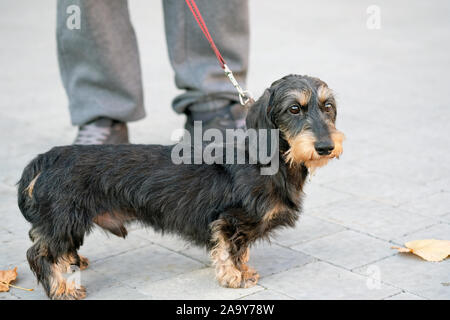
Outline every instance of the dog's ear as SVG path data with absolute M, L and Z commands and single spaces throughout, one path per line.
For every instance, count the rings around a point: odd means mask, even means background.
M 272 118 L 272 111 L 274 100 L 274 90 L 266 89 L 262 96 L 252 105 L 250 107 L 246 120 L 247 128 L 260 129 L 276 129 L 275 125 Z

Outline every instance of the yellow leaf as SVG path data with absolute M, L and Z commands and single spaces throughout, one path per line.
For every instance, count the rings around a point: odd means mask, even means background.
M 15 281 L 15 280 L 17 276 L 17 267 L 13 268 L 15 269 L 9 270 L 0 270 L 0 292 L 4 292 L 9 291 L 9 287 L 11 282 Z
M 412 249 L 405 248 L 396 246 L 393 246 L 391 247 L 392 249 L 396 249 L 400 252 L 405 253 L 412 252 Z
M 397 249 L 400 252 L 410 252 L 415 254 L 428 261 L 438 262 L 443 260 L 450 255 L 450 241 L 446 240 L 426 239 L 422 240 L 418 240 L 412 241 L 405 243 L 406 248 L 396 247 L 391 247 Z

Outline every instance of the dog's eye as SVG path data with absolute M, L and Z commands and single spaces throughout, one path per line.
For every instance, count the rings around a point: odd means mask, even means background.
M 325 106 L 326 109 L 331 109 L 333 107 L 332 103 L 326 103 Z
M 289 111 L 293 114 L 298 114 L 300 111 L 300 106 L 296 104 L 295 105 L 291 105 L 289 108 Z

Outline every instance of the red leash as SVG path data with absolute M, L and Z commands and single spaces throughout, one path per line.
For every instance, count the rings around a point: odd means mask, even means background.
M 232 71 L 228 67 L 225 61 L 217 47 L 214 42 L 211 36 L 203 18 L 194 0 L 185 0 L 193 15 L 204 35 L 208 41 L 218 60 L 221 67 L 234 86 L 238 91 L 241 104 L 244 105 L 249 102 L 253 100 L 250 92 L 241 88 L 237 81 L 234 77 Z
M 211 36 L 203 18 L 194 0 L 186 0 L 186 2 L 190 9 L 199 26 L 204 34 L 209 43 L 217 58 L 222 69 L 226 69 L 225 68 L 226 63 L 220 52 L 216 46 Z

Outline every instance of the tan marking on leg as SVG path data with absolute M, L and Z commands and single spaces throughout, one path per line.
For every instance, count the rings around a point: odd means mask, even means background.
M 213 265 L 215 268 L 216 277 L 220 285 L 226 287 L 236 288 L 240 288 L 242 276 L 241 272 L 237 269 L 232 260 L 229 253 L 229 246 L 227 242 L 224 238 L 220 231 L 213 231 L 213 235 L 212 239 L 216 244 L 213 248 L 210 253 Z
M 77 300 L 85 298 L 86 294 L 86 290 L 83 286 L 79 286 L 73 281 L 69 282 L 63 277 L 62 273 L 67 273 L 70 269 L 70 265 L 74 258 L 74 257 L 70 255 L 66 255 L 59 258 L 57 263 L 53 264 L 52 269 L 52 274 L 49 279 L 50 283 L 50 296 L 52 299 L 65 300 Z
M 78 254 L 79 260 L 79 266 L 80 270 L 85 270 L 89 265 L 89 259 L 83 256 Z M 69 261 L 68 261 L 70 265 L 75 265 L 77 264 L 77 260 L 75 255 L 71 254 L 69 258 L 71 260 Z
M 255 269 L 247 265 L 247 264 L 249 260 L 249 253 L 250 251 L 248 247 L 246 251 L 241 258 L 242 264 L 240 268 L 242 273 L 242 278 L 241 287 L 246 288 L 252 287 L 257 284 L 257 283 L 259 279 L 259 275 Z
M 286 208 L 282 204 L 278 203 L 276 203 L 273 207 L 266 212 L 263 217 L 263 221 L 265 222 L 269 221 L 275 217 Z
M 245 253 L 242 255 L 241 260 L 243 264 L 244 264 L 248 263 L 250 255 L 250 251 L 249 248 L 247 248 Z
M 229 251 L 229 244 L 218 229 L 213 227 L 213 240 L 216 244 L 211 251 L 210 254 L 214 267 L 215 265 L 216 278 L 221 286 L 233 288 L 248 288 L 253 286 L 257 283 L 259 276 L 255 270 L 247 266 L 246 263 L 249 259 L 249 249 L 247 249 L 240 259 L 242 263 L 237 267 L 231 258 Z
M 83 256 L 79 255 L 80 261 L 80 270 L 86 270 L 89 265 L 89 259 Z
M 254 268 L 250 267 L 247 265 L 243 265 L 242 268 L 242 283 L 241 287 L 245 288 L 249 288 L 252 287 L 257 284 L 258 281 L 260 276 Z
M 38 173 L 32 181 L 31 179 L 31 181 L 27 187 L 27 188 L 24 189 L 24 192 L 27 192 L 30 199 L 31 197 L 32 199 L 32 195 L 36 181 L 40 175 L 42 173 Z

